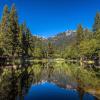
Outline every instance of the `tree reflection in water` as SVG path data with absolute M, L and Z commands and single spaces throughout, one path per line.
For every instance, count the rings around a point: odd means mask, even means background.
M 21 65 L 23 66 L 19 67 L 18 65 L 16 70 L 12 67 L 8 68 L 8 67 L 3 68 L 1 72 L 2 72 L 0 76 L 0 100 L 24 100 L 25 95 L 27 94 L 31 86 L 31 85 L 38 84 L 42 82 L 48 81 L 50 83 L 54 83 L 61 88 L 63 88 L 69 90 L 77 90 L 80 96 L 80 100 L 83 100 L 83 98 L 86 93 L 84 89 L 85 86 L 91 85 L 89 86 L 95 85 L 95 87 L 98 87 L 99 82 L 96 77 L 95 79 L 93 73 L 93 78 L 91 72 L 87 73 L 88 71 L 82 69 L 82 73 L 81 71 L 77 71 L 79 70 L 76 66 L 76 70 L 75 68 L 74 70 L 75 66 L 73 67 L 70 65 L 63 63 L 53 63 L 55 62 L 49 63 L 35 63 L 33 64 L 28 62 Z M 86 74 L 90 74 L 91 75 L 88 77 L 86 77 L 90 79 L 86 79 L 84 78 L 88 75 Z M 83 72 L 85 72 L 86 76 L 82 76 L 85 74 Z M 87 80 L 90 80 L 88 84 Z M 96 81 L 94 85 L 93 82 L 95 81 Z

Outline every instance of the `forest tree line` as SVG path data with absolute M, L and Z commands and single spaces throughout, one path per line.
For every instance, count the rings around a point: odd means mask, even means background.
M 0 55 L 15 56 L 17 57 L 21 55 L 26 55 L 30 54 L 28 53 L 29 49 L 28 51 L 29 47 L 29 44 L 31 44 L 31 33 L 29 29 L 27 27 L 25 23 L 24 23 L 20 25 L 18 21 L 18 16 L 16 10 L 15 5 L 12 5 L 11 9 L 10 11 L 8 7 L 7 4 L 4 8 L 2 17 L 0 25 Z
M 76 35 L 74 43 L 73 40 L 71 44 L 71 45 L 68 46 L 63 53 L 63 57 L 69 59 L 67 58 L 74 59 L 79 59 L 88 60 L 97 61 L 99 64 L 100 52 L 100 13 L 98 12 L 95 17 L 94 23 L 92 29 L 92 30 L 87 29 L 89 28 L 84 29 L 81 24 L 79 24 L 77 29 L 76 31 Z
M 64 49 L 59 49 L 52 43 L 47 39 L 39 38 L 35 36 L 33 36 L 28 27 L 27 27 L 25 22 L 21 24 L 19 24 L 17 12 L 14 4 L 9 11 L 7 4 L 4 8 L 3 13 L 1 18 L 0 27 L 0 56 L 5 56 L 5 55 L 13 57 L 14 60 L 16 56 L 17 57 L 25 57 L 42 58 L 58 58 L 75 59 L 84 59 L 95 60 L 99 59 L 100 55 L 100 13 L 97 13 L 95 17 L 94 24 L 92 30 L 86 29 L 83 28 L 81 24 L 79 25 L 76 31 L 76 35 L 74 41 L 70 41 L 70 45 L 66 44 L 65 43 Z
M 28 27 L 27 27 L 25 22 L 24 22 L 20 24 L 19 24 L 17 12 L 14 3 L 9 11 L 9 9 L 7 5 L 5 5 L 1 19 L 0 26 L 0 56 L 5 56 L 12 57 L 16 58 L 15 57 L 19 58 L 22 57 L 31 57 L 29 56 L 36 58 L 40 58 L 44 57 L 45 53 L 44 55 L 46 49 L 45 48 L 43 41 L 42 43 L 42 38 L 35 36 L 33 36 Z

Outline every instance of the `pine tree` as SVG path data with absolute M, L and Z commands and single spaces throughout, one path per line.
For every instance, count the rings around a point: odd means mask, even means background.
M 78 28 L 76 34 L 77 32 L 76 37 L 76 43 L 79 44 L 80 42 L 81 41 L 82 41 L 84 37 L 84 33 L 82 25 L 80 25 L 82 24 L 78 25 Z
M 95 21 L 93 27 L 93 31 L 95 32 L 99 30 L 100 28 L 100 13 L 97 13 L 95 19 Z
M 1 47 L 6 55 L 11 55 L 12 49 L 12 33 L 10 33 L 10 29 L 9 22 L 10 24 L 9 16 L 9 12 L 7 4 L 4 8 L 3 14 L 1 22 L 0 33 L 0 49 Z
M 26 56 L 30 55 L 29 54 L 29 50 L 31 49 L 31 36 L 32 38 L 31 33 L 29 30 L 26 25 L 26 23 L 23 23 L 20 28 L 20 38 L 21 42 L 19 43 L 21 43 L 22 53 L 23 54 Z
M 26 32 L 26 41 L 28 49 L 28 55 L 32 55 L 33 43 L 32 39 L 32 35 L 29 29 L 27 27 Z
M 48 55 L 49 57 L 53 57 L 54 52 L 54 48 L 52 43 L 50 41 L 48 44 Z
M 21 56 L 23 51 L 22 43 L 23 35 L 23 27 L 22 23 L 19 27 L 19 28 L 18 41 L 18 55 Z
M 93 32 L 91 32 L 87 27 L 84 31 L 84 40 L 93 38 Z
M 12 34 L 13 41 L 12 44 L 12 53 L 13 57 L 15 55 L 17 55 L 18 51 L 19 42 L 18 38 L 19 34 L 19 27 L 18 22 L 18 18 L 16 10 L 15 5 L 12 5 L 10 13 L 10 31 Z
M 26 39 L 27 29 L 25 21 L 23 24 L 23 28 L 22 32 L 23 36 L 22 39 L 22 45 L 25 57 L 27 54 L 28 56 L 28 45 L 27 40 L 28 36 Z

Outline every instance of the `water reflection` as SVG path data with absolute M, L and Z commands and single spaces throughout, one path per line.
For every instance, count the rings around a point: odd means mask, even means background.
M 31 86 L 31 87 L 28 93 L 25 97 L 24 99 L 27 100 L 80 100 L 79 92 L 75 90 L 68 90 L 67 88 L 67 90 L 60 88 L 54 84 L 53 83 L 43 82 L 43 83 L 36 85 Z M 86 95 L 85 93 L 82 100 L 95 100 L 95 98 L 91 95 L 86 93 Z
M 0 77 L 0 100 L 33 100 L 32 97 L 35 100 L 39 100 L 38 96 L 39 97 L 44 99 L 42 100 L 48 100 L 47 97 L 51 99 L 52 100 L 57 100 L 55 99 L 62 100 L 66 100 L 64 99 L 73 100 L 73 98 L 76 98 L 76 100 L 97 100 L 93 96 L 85 92 L 84 86 L 86 88 L 90 86 L 93 87 L 97 88 L 100 87 L 99 84 L 100 81 L 96 78 L 94 73 L 85 69 L 83 69 L 79 67 L 76 65 L 69 65 L 65 63 L 54 63 L 56 62 L 48 63 L 38 63 L 30 64 L 29 61 L 27 65 L 27 63 L 20 67 L 18 65 L 16 70 L 12 67 L 6 67 L 2 69 Z M 44 84 L 42 83 L 47 82 Z M 56 84 L 51 84 L 54 83 Z

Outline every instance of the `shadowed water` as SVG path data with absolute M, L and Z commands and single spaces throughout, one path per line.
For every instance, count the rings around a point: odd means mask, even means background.
M 89 70 L 85 69 L 82 68 L 77 65 L 71 65 L 64 63 L 51 62 L 49 63 L 36 63 L 24 66 L 21 67 L 21 69 L 18 65 L 16 69 L 15 69 L 11 67 L 6 67 L 1 69 L 0 82 L 0 100 L 100 100 L 98 99 L 97 99 L 100 95 L 97 95 L 97 97 L 93 96 L 94 95 L 92 92 L 88 92 L 87 89 L 92 87 L 96 89 L 96 88 L 100 87 L 99 84 L 100 81 L 93 70 Z

